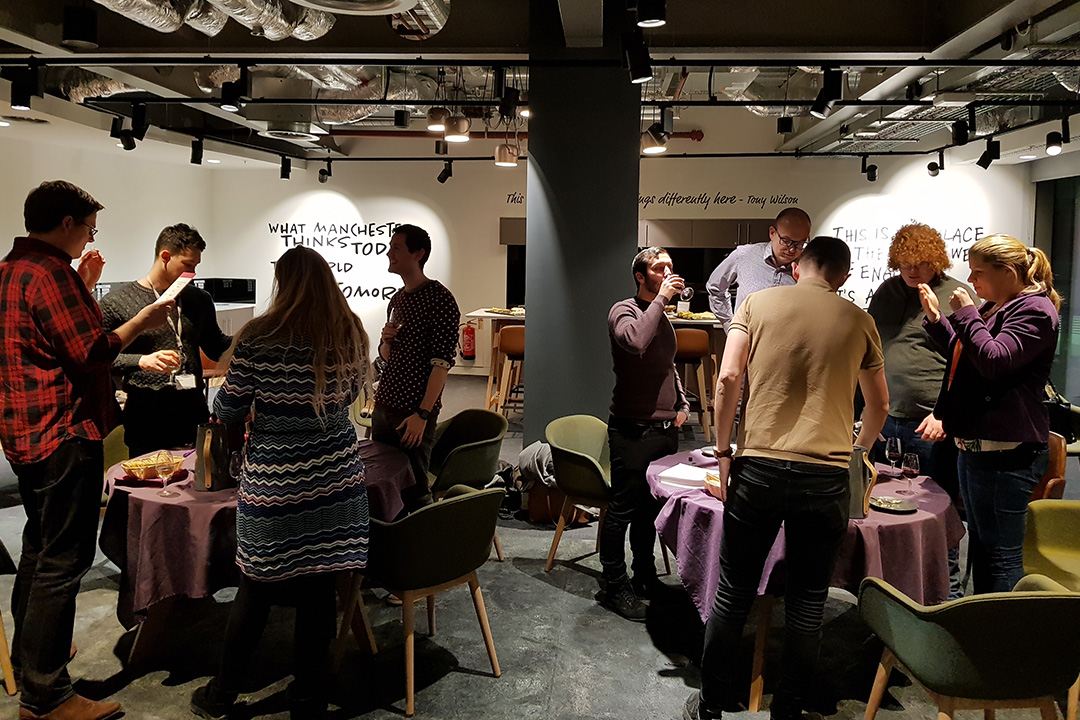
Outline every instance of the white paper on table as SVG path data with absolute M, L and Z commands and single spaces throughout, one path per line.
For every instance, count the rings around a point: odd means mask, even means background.
M 194 278 L 196 274 L 189 272 L 184 272 L 157 298 L 156 303 L 163 303 L 175 299 L 179 294 Z
M 660 482 L 666 484 L 681 487 L 690 487 L 699 488 L 704 487 L 706 475 L 709 470 L 697 466 L 680 463 L 661 472 L 658 477 Z

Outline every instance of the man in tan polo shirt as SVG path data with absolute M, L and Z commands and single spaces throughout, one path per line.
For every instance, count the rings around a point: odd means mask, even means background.
M 736 666 L 742 633 L 768 554 L 783 522 L 786 542 L 786 631 L 780 682 L 770 707 L 771 720 L 793 720 L 800 717 L 817 661 L 824 607 L 837 549 L 847 530 L 849 502 L 848 467 L 852 451 L 853 399 L 857 383 L 867 401 L 857 445 L 869 447 L 882 428 L 889 409 L 880 339 L 872 317 L 835 293 L 849 277 L 851 251 L 842 240 L 820 236 L 809 243 L 794 268 L 795 286 L 764 289 L 747 298 L 732 320 L 716 390 L 717 438 L 730 437 L 745 372 L 747 378 L 746 405 L 734 459 L 729 447 L 717 451 L 721 484 L 708 490 L 725 503 L 720 554 L 721 577 L 706 630 L 701 691 L 691 694 L 683 711 L 686 720 L 707 720 L 733 708 L 741 690 Z

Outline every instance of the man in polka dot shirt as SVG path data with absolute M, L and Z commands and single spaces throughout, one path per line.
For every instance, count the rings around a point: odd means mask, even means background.
M 444 285 L 424 275 L 423 268 L 431 252 L 431 239 L 426 231 L 413 225 L 401 225 L 394 231 L 388 252 L 389 271 L 402 277 L 405 286 L 392 297 L 388 306 L 388 321 L 382 330 L 376 365 L 382 369 L 372 421 L 372 439 L 396 446 L 408 454 L 417 483 L 414 493 L 405 499 L 407 509 L 414 509 L 431 501 L 427 475 L 444 384 L 456 357 L 460 311 L 453 295 Z

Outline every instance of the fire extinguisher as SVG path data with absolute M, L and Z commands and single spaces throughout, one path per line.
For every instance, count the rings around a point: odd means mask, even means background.
M 475 321 L 472 320 L 462 325 L 461 352 L 462 359 L 470 361 L 475 360 L 476 354 L 476 328 Z

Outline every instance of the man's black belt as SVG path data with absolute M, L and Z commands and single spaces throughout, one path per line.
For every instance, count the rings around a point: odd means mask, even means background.
M 672 427 L 674 423 L 674 419 L 660 420 L 642 420 L 619 418 L 609 416 L 608 426 L 620 430 L 668 429 Z

